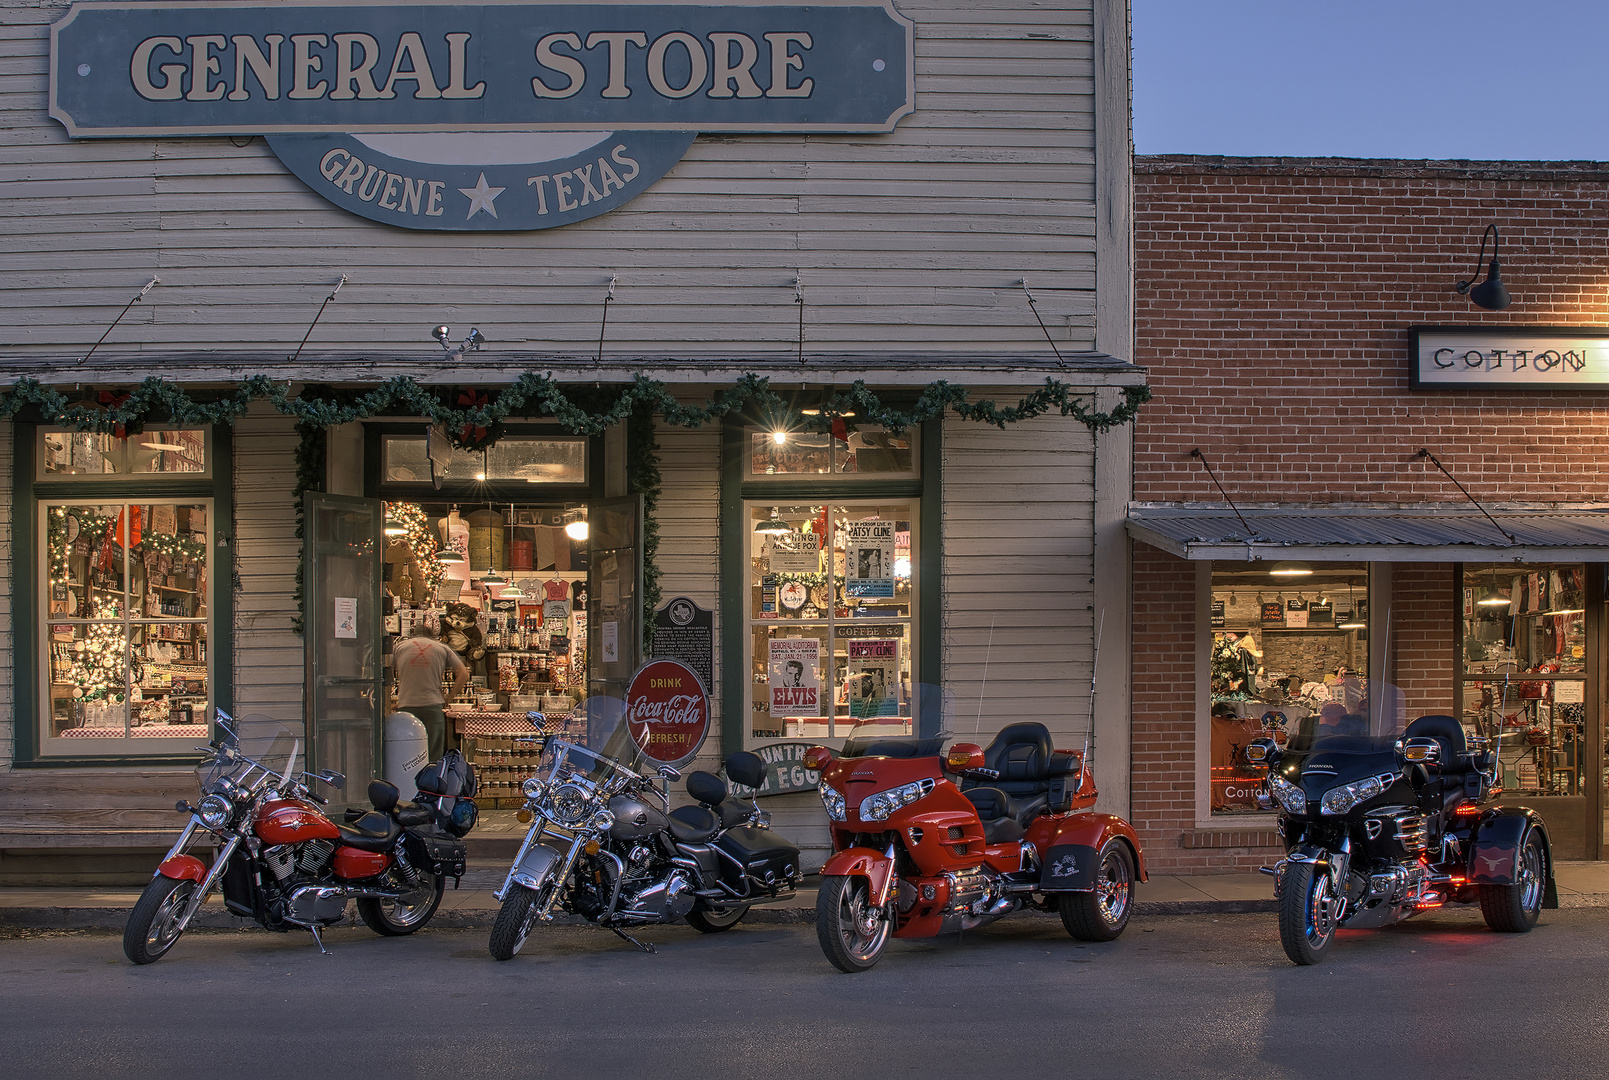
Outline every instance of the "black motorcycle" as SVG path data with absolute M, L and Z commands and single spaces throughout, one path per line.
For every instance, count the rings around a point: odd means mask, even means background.
M 754 903 L 791 897 L 802 877 L 799 848 L 769 831 L 769 815 L 752 800 L 748 806 L 728 796 L 726 783 L 710 773 L 693 772 L 686 787 L 698 804 L 670 809 L 668 785 L 681 774 L 667 766 L 645 776 L 610 756 L 579 744 L 555 739 L 547 742 L 537 774 L 522 783 L 525 805 L 516 816 L 532 824 L 504 883 L 494 895 L 502 903 L 490 936 L 489 951 L 496 960 L 508 960 L 519 952 L 535 923 L 550 921 L 556 909 L 576 914 L 652 953 L 653 947 L 628 935 L 632 927 L 683 920 L 704 934 L 725 931 L 740 921 Z M 757 790 L 765 780 L 765 764 L 753 753 L 737 752 L 726 758 L 725 769 L 732 781 Z
M 1296 965 L 1317 964 L 1332 942 L 1337 929 L 1379 928 L 1448 903 L 1479 903 L 1487 925 L 1495 931 L 1521 933 L 1534 927 L 1543 907 L 1558 907 L 1548 832 L 1539 814 L 1529 808 L 1491 805 L 1500 781 L 1496 749 L 1485 737 L 1469 737 L 1454 717 L 1430 714 L 1412 721 L 1400 735 L 1336 734 L 1294 738 L 1282 749 L 1271 739 L 1253 740 L 1246 756 L 1268 767 L 1266 798 L 1279 808 L 1279 826 L 1289 854 L 1265 872 L 1274 875 L 1282 947 Z M 1364 719 L 1352 715 L 1339 726 L 1364 730 Z

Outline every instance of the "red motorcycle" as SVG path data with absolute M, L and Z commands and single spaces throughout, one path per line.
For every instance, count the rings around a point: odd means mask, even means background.
M 347 812 L 348 822 L 335 823 L 318 808 L 327 801 L 307 788 L 309 776 L 339 789 L 345 782 L 340 773 L 295 773 L 299 740 L 269 721 L 251 728 L 272 730 L 244 750 L 234 720 L 219 709 L 215 737 L 200 768 L 202 796 L 197 806 L 181 801 L 176 808 L 192 817 L 133 909 L 124 934 L 124 953 L 136 964 L 152 963 L 175 944 L 214 887 L 221 887 L 226 909 L 272 930 L 307 929 L 323 950 L 320 930 L 343 919 L 348 899 L 356 898 L 359 917 L 376 933 L 389 936 L 410 934 L 428 923 L 442 900 L 446 876 L 462 877 L 465 846 L 425 825 L 439 821 L 439 808 L 399 802 L 397 786 L 382 780 L 368 785 L 373 812 Z M 186 851 L 194 842 L 219 845 L 210 865 Z
M 1046 726 L 1032 722 L 1008 724 L 987 748 L 958 742 L 941 758 L 942 738 L 882 737 L 864 734 L 877 720 L 859 724 L 837 757 L 827 747 L 814 747 L 805 755 L 805 768 L 821 771 L 819 792 L 830 819 L 834 853 L 822 868 L 815 926 L 825 955 L 841 972 L 864 972 L 878 961 L 890 937 L 921 938 L 971 929 L 1026 907 L 1059 912 L 1066 930 L 1078 940 L 1109 941 L 1121 935 L 1131 914 L 1134 882 L 1146 877 L 1137 834 L 1123 818 L 1092 811 L 1097 793 L 1083 753 L 1053 749 Z

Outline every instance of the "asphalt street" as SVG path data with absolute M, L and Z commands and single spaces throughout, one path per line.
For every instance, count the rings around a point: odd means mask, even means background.
M 510 963 L 489 960 L 484 931 L 426 930 L 411 938 L 381 939 L 360 928 L 335 931 L 323 956 L 306 936 L 257 931 L 195 931 L 157 964 L 137 969 L 122 956 L 119 935 L 102 931 L 13 931 L 0 944 L 0 1067 L 6 1077 L 483 1077 L 815 1078 L 913 1076 L 1153 1077 L 1602 1078 L 1609 1044 L 1609 908 L 1552 910 L 1530 935 L 1494 935 L 1471 908 L 1439 911 L 1382 931 L 1342 932 L 1328 963 L 1301 970 L 1285 960 L 1271 914 L 1138 917 L 1118 942 L 1091 946 L 1070 940 L 1053 917 L 1017 916 L 957 939 L 896 942 L 873 971 L 848 977 L 828 967 L 809 924 L 762 924 L 705 937 L 685 927 L 655 927 L 642 935 L 659 947 L 651 956 L 595 927 L 541 928 Z

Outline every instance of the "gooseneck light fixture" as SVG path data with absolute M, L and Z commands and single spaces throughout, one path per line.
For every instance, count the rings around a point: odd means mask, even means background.
M 1467 295 L 1470 301 L 1480 308 L 1496 311 L 1506 309 L 1511 304 L 1511 296 L 1500 278 L 1499 235 L 1495 223 L 1488 226 L 1483 236 L 1475 268 L 1469 280 L 1460 280 L 1455 283 L 1455 290 L 1461 295 Z M 1485 250 L 1487 236 L 1491 236 L 1493 251 L 1486 279 L 1476 285 L 1474 279 L 1479 275 Z

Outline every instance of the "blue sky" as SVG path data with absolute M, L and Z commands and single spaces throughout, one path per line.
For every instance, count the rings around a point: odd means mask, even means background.
M 1132 0 L 1134 79 L 1134 134 L 1137 153 L 1539 160 L 1609 160 L 1609 0 L 1468 0 L 1456 3 L 1439 0 Z

